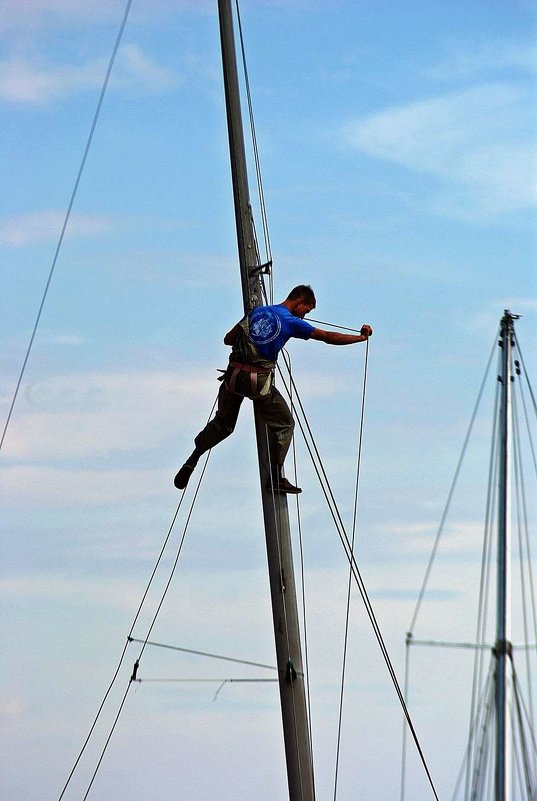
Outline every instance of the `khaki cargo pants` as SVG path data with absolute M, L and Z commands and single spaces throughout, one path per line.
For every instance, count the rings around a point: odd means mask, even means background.
M 234 369 L 231 365 L 226 372 L 219 391 L 217 411 L 214 417 L 195 438 L 195 445 L 199 451 L 204 452 L 212 448 L 232 433 L 235 427 L 242 402 L 245 397 L 250 398 L 268 430 L 270 458 L 272 466 L 282 466 L 289 448 L 293 436 L 294 422 L 291 412 L 284 398 L 272 384 L 272 375 L 266 372 L 257 373 L 256 380 L 252 381 L 252 371 Z M 231 391 L 230 385 L 233 372 L 235 374 Z M 267 380 L 270 384 L 267 392 Z

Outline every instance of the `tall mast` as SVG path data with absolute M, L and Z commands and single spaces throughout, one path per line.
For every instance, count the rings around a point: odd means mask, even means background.
M 497 588 L 497 629 L 494 653 L 496 661 L 495 703 L 496 707 L 496 755 L 495 778 L 495 801 L 510 801 L 510 744 L 509 693 L 508 672 L 511 655 L 511 565 L 510 552 L 511 542 L 510 519 L 510 441 L 511 373 L 511 353 L 514 337 L 514 319 L 510 312 L 506 310 L 500 324 L 501 368 L 500 434 L 498 524 Z
M 256 412 L 255 420 L 268 564 L 273 616 L 290 801 L 315 801 L 310 737 L 302 661 L 298 613 L 291 546 L 287 499 L 285 495 L 272 494 L 264 489 L 269 473 L 269 457 L 265 427 Z M 231 0 L 218 0 L 228 130 L 238 246 L 244 309 L 245 314 L 262 303 L 261 287 L 250 203 L 234 39 Z

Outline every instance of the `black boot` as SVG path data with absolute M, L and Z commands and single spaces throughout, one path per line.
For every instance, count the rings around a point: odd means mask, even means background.
M 176 475 L 174 479 L 174 485 L 177 489 L 181 490 L 185 489 L 201 455 L 201 453 L 196 449 L 187 460 Z
M 265 486 L 266 489 L 280 494 L 298 494 L 302 492 L 302 489 L 291 484 L 283 474 L 283 467 L 278 465 L 279 466 L 271 466 L 271 472 Z

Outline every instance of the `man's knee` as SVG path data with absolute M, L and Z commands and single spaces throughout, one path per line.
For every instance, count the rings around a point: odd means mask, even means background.
M 213 440 L 218 442 L 228 437 L 233 433 L 235 426 L 235 422 L 230 421 L 223 418 L 217 414 L 204 430 L 198 434 L 194 441 L 197 447 L 203 446 L 205 439 Z

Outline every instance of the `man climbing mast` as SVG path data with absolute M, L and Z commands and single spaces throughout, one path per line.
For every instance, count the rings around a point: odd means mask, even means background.
M 315 294 L 309 285 L 298 285 L 281 304 L 256 307 L 229 331 L 224 338 L 224 344 L 232 347 L 228 368 L 223 377 L 218 398 L 218 407 L 215 416 L 195 438 L 195 448 L 175 477 L 174 484 L 177 489 L 184 489 L 201 455 L 230 435 L 234 430 L 243 398 L 248 397 L 253 401 L 267 427 L 269 438 L 270 474 L 265 488 L 275 492 L 296 494 L 303 491 L 289 482 L 283 475 L 284 461 L 292 439 L 294 421 L 286 401 L 273 385 L 273 373 L 279 352 L 290 338 L 312 339 L 335 345 L 353 344 L 367 340 L 373 333 L 370 325 L 363 325 L 359 335 L 331 332 L 316 328 L 302 318 L 316 306 Z

